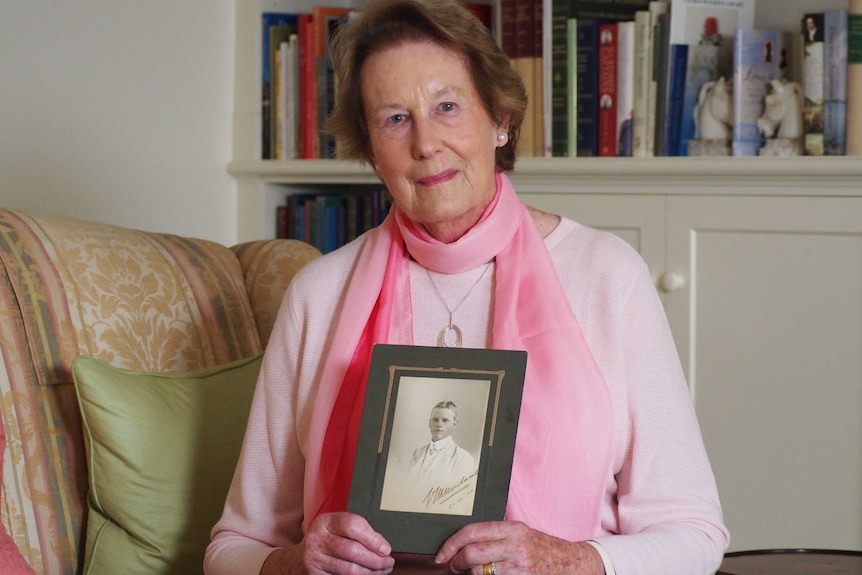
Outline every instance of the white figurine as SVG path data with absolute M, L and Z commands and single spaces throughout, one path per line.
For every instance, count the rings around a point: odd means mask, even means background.
M 733 112 L 732 84 L 722 76 L 716 80 L 704 83 L 699 90 L 698 101 L 694 111 L 695 139 L 688 141 L 688 156 L 703 156 L 730 155 L 732 134 Z
M 757 122 L 758 131 L 768 140 L 758 153 L 763 156 L 794 156 L 803 154 L 803 98 L 801 86 L 795 82 L 788 82 L 778 79 L 770 82 L 764 101 L 764 112 Z

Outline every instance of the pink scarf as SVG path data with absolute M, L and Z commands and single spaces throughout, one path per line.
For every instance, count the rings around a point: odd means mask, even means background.
M 441 273 L 460 273 L 496 258 L 495 289 L 491 348 L 527 350 L 528 362 L 506 516 L 549 534 L 576 542 L 599 535 L 601 508 L 612 463 L 613 411 L 609 391 L 574 315 L 540 233 L 505 175 L 497 174 L 497 194 L 477 224 L 458 241 L 446 245 L 434 239 L 394 207 L 382 225 L 373 231 L 358 258 L 325 362 L 313 413 L 306 464 L 305 525 L 319 513 L 346 509 L 372 346 L 376 342 L 412 344 L 412 316 L 409 293 L 408 263 L 410 255 L 423 266 Z

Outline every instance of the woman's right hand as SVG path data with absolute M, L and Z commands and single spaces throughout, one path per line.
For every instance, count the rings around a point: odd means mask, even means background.
M 293 548 L 278 548 L 270 554 L 261 569 L 260 575 L 308 574 L 313 575 L 325 574 L 340 575 L 387 575 L 392 571 L 395 562 L 391 554 L 391 547 L 384 537 L 375 531 L 363 517 L 347 512 L 321 514 L 313 520 L 301 544 Z

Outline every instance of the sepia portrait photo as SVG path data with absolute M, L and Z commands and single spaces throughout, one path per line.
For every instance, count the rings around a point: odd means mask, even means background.
M 488 400 L 491 386 L 491 380 L 405 376 L 401 378 L 395 403 L 392 426 L 392 436 L 387 460 L 380 506 L 382 510 L 412 512 L 472 515 Z
M 527 357 L 524 351 L 375 344 L 369 371 L 347 510 L 361 515 L 390 542 L 396 552 L 435 554 L 444 540 L 466 524 L 481 521 L 501 520 L 505 514 Z

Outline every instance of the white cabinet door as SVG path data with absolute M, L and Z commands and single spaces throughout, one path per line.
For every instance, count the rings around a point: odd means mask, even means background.
M 731 537 L 732 550 L 775 547 L 862 548 L 862 198 L 750 197 L 677 197 L 668 198 L 667 270 L 685 277 L 686 287 L 667 297 L 666 308 L 691 385 L 703 434 L 715 472 Z

